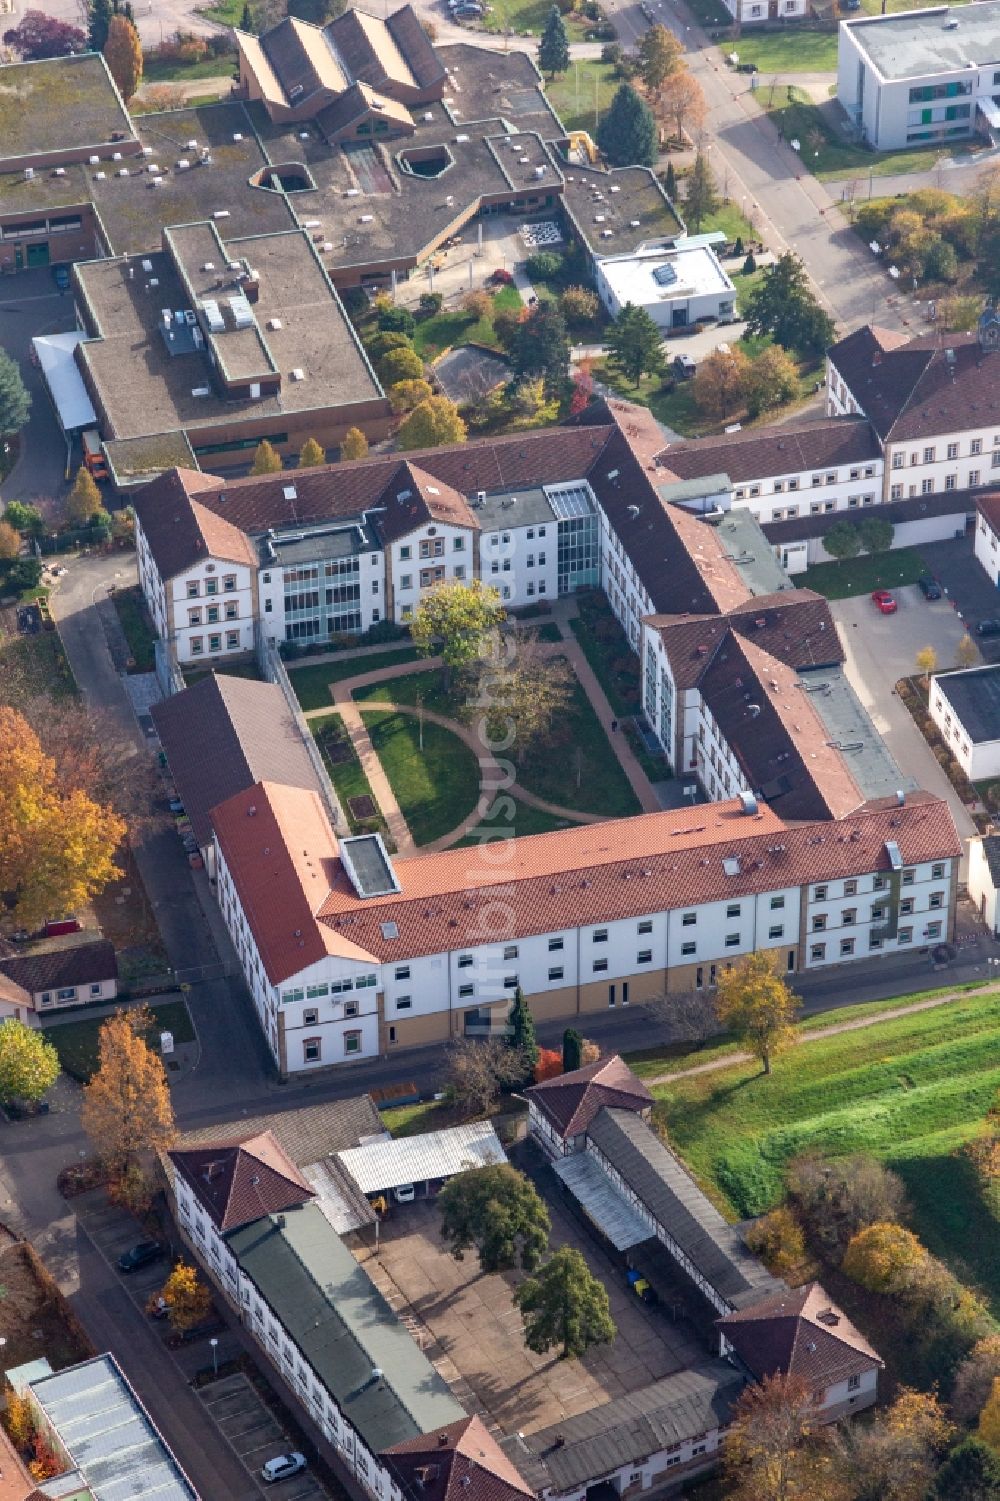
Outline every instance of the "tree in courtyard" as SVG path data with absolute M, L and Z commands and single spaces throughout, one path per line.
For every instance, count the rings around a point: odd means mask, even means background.
M 929 678 L 936 671 L 938 664 L 937 652 L 932 645 L 927 645 L 916 652 L 915 664 L 922 675 L 925 687 L 929 686 Z
M 650 109 L 630 84 L 623 82 L 615 92 L 610 106 L 598 125 L 597 136 L 598 144 L 610 163 L 616 166 L 638 165 L 651 166 L 656 157 L 657 148 L 655 123 Z
M 305 469 L 322 466 L 326 463 L 326 455 L 323 447 L 316 439 L 309 437 L 300 450 L 298 463 L 300 468 Z
M 54 912 L 73 913 L 118 873 L 113 858 L 126 829 L 123 820 L 82 791 L 63 792 L 57 782 L 55 766 L 24 716 L 13 708 L 0 706 L 0 871 L 2 875 L 0 917 L 14 928 L 35 928 Z
M 113 1177 L 120 1178 L 150 1154 L 170 1147 L 176 1136 L 172 1106 L 163 1062 L 148 1046 L 143 1035 L 153 1023 L 149 1012 L 144 1010 L 117 1011 L 103 1022 L 99 1036 L 99 1067 L 84 1089 L 81 1122 L 98 1155 L 107 1165 Z
M 699 132 L 704 124 L 707 112 L 706 102 L 700 85 L 695 77 L 685 68 L 672 73 L 666 80 L 659 94 L 657 102 L 657 112 L 660 118 L 666 121 L 675 140 L 683 140 L 685 133 L 689 138 Z
M 733 1488 L 727 1493 L 739 1501 L 800 1501 L 815 1494 L 809 1482 L 811 1459 L 807 1442 L 820 1422 L 812 1392 L 805 1382 L 778 1374 L 744 1389 L 734 1409 L 724 1451 L 724 1470 Z
M 833 340 L 835 329 L 834 322 L 822 308 L 808 283 L 804 266 L 800 258 L 792 252 L 785 252 L 775 264 L 764 271 L 762 282 L 750 293 L 745 309 L 748 333 L 755 336 L 771 335 L 775 342 L 800 354 L 820 355 Z
M 563 1072 L 568 1073 L 578 1070 L 582 1065 L 582 1049 L 583 1039 L 581 1034 L 574 1028 L 568 1028 L 564 1030 L 562 1046 Z
M 469 668 L 484 655 L 488 641 L 506 616 L 497 589 L 478 580 L 467 582 L 453 580 L 438 585 L 428 592 L 419 604 L 411 625 L 413 643 L 423 655 L 441 654 L 443 662 L 444 687 L 449 692 L 453 673 Z
M 880 553 L 891 549 L 894 533 L 894 525 L 881 517 L 867 516 L 860 521 L 858 528 L 863 549 L 870 554 Z
M 646 309 L 626 302 L 606 334 L 610 365 L 632 385 L 637 385 L 644 374 L 656 374 L 662 369 L 663 359 L 662 348 L 663 334 Z
M 950 1451 L 940 1468 L 929 1493 L 930 1501 L 1000 1501 L 1000 1454 L 980 1439 L 967 1438 Z
M 212 1305 L 210 1289 L 200 1280 L 196 1267 L 179 1260 L 175 1265 L 160 1292 L 150 1301 L 166 1305 L 171 1326 L 176 1332 L 184 1332 L 208 1318 Z
M 108 68 L 126 104 L 130 101 L 137 91 L 143 77 L 143 54 L 140 39 L 135 24 L 123 14 L 113 14 L 110 20 L 107 39 L 103 51 Z
M 6 521 L 0 521 L 0 562 L 11 562 L 19 555 L 21 544 L 21 537 L 19 532 Z
M 990 1334 L 979 1340 L 957 1368 L 952 1389 L 951 1405 L 956 1418 L 968 1428 L 974 1425 L 991 1392 L 994 1380 L 1000 1377 L 1000 1334 Z
M 479 1041 L 467 1038 L 457 1039 L 447 1047 L 445 1058 L 445 1085 L 447 1096 L 459 1112 L 468 1118 L 480 1118 L 494 1111 L 503 1091 L 523 1085 L 527 1072 L 523 1058 L 513 1051 L 502 1037 L 491 1037 Z
M 761 1060 L 765 1074 L 770 1074 L 772 1058 L 791 1044 L 794 1035 L 793 1024 L 799 1009 L 799 1001 L 779 973 L 774 955 L 769 951 L 759 951 L 745 956 L 730 968 L 723 969 L 719 975 L 716 1002 L 717 1014 L 722 1025 L 737 1036 L 751 1052 Z
M 682 46 L 674 33 L 660 23 L 651 27 L 642 34 L 637 47 L 638 65 L 638 74 L 648 94 L 654 97 L 659 94 L 666 80 L 684 69 Z
M 470 687 L 469 704 L 484 720 L 491 746 L 508 752 L 521 764 L 541 746 L 552 742 L 565 718 L 572 697 L 574 680 L 572 671 L 564 657 L 546 653 L 534 632 L 526 631 L 502 638 L 493 636 L 486 645 Z
M 531 1078 L 539 1057 L 539 1049 L 536 1037 L 534 1020 L 530 1006 L 524 995 L 522 988 L 519 984 L 515 990 L 514 998 L 508 1018 L 508 1045 L 520 1055 L 524 1064 L 524 1072 L 522 1082 Z
M 746 380 L 746 395 L 749 414 L 753 419 L 792 400 L 798 394 L 798 373 L 795 362 L 786 350 L 775 344 L 761 351 L 757 357 L 751 361 Z
M 529 1272 L 537 1267 L 547 1248 L 550 1222 L 545 1206 L 529 1179 L 508 1164 L 466 1170 L 449 1180 L 438 1195 L 442 1236 L 456 1260 L 463 1260 L 465 1250 L 476 1249 L 482 1271 L 488 1273 L 520 1267 Z
M 685 184 L 685 218 L 690 229 L 697 233 L 706 219 L 720 207 L 720 200 L 706 153 L 699 149 Z
M 560 1358 L 580 1357 L 591 1345 L 610 1342 L 615 1336 L 616 1328 L 611 1315 L 607 1289 L 591 1274 L 581 1251 L 564 1245 L 556 1251 L 535 1276 L 527 1279 L 514 1290 L 514 1301 L 522 1313 L 526 1346 L 534 1352 L 542 1355 L 557 1344 L 561 1346 Z
M 113 12 L 112 0 L 90 0 L 87 13 L 88 21 L 88 51 L 102 52 L 107 41 L 110 22 Z
M 465 441 L 467 429 L 454 402 L 443 396 L 431 396 L 414 407 L 401 425 L 396 436 L 397 446 L 402 450 L 410 450 L 435 447 L 448 444 L 459 444 Z
M 823 546 L 830 557 L 836 560 L 847 560 L 858 556 L 862 549 L 861 535 L 858 527 L 851 522 L 844 520 L 839 522 L 823 535 Z
M 557 74 L 564 74 L 569 66 L 570 59 L 568 38 L 565 24 L 557 5 L 552 5 L 545 23 L 539 45 L 538 62 L 540 71 L 548 75 L 551 80 Z
M 892 1222 L 877 1222 L 858 1232 L 846 1246 L 842 1266 L 846 1275 L 870 1291 L 881 1292 L 895 1292 L 910 1284 L 915 1274 L 927 1259 L 927 1252 L 917 1237 L 903 1226 Z
M 19 1020 L 10 1018 L 0 1023 L 0 1102 L 7 1103 L 15 1099 L 29 1101 L 40 1100 L 59 1076 L 60 1068 L 57 1051 L 39 1030 L 29 1027 Z
M 712 420 L 724 422 L 746 406 L 748 383 L 751 363 L 739 345 L 726 349 L 718 348 L 703 359 L 698 367 L 692 384 L 695 402 L 700 412 Z
M 12 500 L 7 503 L 3 513 L 3 520 L 18 532 L 32 536 L 41 535 L 45 529 L 44 518 L 36 506 L 17 500 Z
M 25 387 L 17 364 L 5 350 L 0 349 L 0 437 L 10 436 L 20 431 L 27 422 L 31 405 L 31 398 Z
M 919 1392 L 902 1388 L 890 1406 L 865 1424 L 843 1424 L 829 1438 L 829 1455 L 824 1471 L 829 1480 L 825 1492 L 836 1498 L 848 1497 L 864 1501 L 924 1501 L 936 1471 L 938 1458 L 954 1430 L 934 1392 Z
M 1000 1451 L 1000 1377 L 995 1377 L 988 1396 L 979 1417 L 977 1432 L 979 1438 L 994 1450 Z
M 377 373 L 384 386 L 390 386 L 402 380 L 420 379 L 424 377 L 424 363 L 413 348 L 396 348 L 385 354 L 377 363 Z
M 271 443 L 263 438 L 258 444 L 255 450 L 251 471 L 251 475 L 259 477 L 281 472 L 283 466 L 281 458 Z
M 859 1231 L 875 1223 L 901 1220 L 908 1211 L 905 1189 L 900 1177 L 876 1158 L 863 1154 L 829 1160 L 815 1154 L 805 1154 L 790 1163 L 787 1176 L 788 1188 L 799 1217 L 808 1229 L 811 1239 L 820 1247 L 825 1258 L 838 1265 L 848 1244 Z
M 36 10 L 27 10 L 18 26 L 7 30 L 3 35 L 5 45 L 14 48 L 25 61 L 41 60 L 80 53 L 87 49 L 87 36 L 80 28 Z
M 401 348 L 412 349 L 414 345 L 405 333 L 379 330 L 374 335 L 364 338 L 365 347 L 371 360 L 376 363 L 392 350 Z
M 979 659 L 979 651 L 971 636 L 966 632 L 960 640 L 956 649 L 955 664 L 957 668 L 968 668 L 975 665 Z
M 415 317 L 409 309 L 390 304 L 379 309 L 377 322 L 379 330 L 386 332 L 402 333 L 408 337 L 412 337 L 415 331 L 416 323 Z
M 386 389 L 393 415 L 402 415 L 410 412 L 433 395 L 433 388 L 424 378 L 408 379 L 397 382 Z
M 513 326 L 507 346 L 515 380 L 542 376 L 547 390 L 561 390 L 566 381 L 570 354 L 570 342 L 564 318 L 556 301 L 544 298 Z
M 357 426 L 352 426 L 346 432 L 341 442 L 340 449 L 340 458 L 344 461 L 361 459 L 367 456 L 369 449 L 368 441 L 364 433 Z
M 594 383 L 592 371 L 592 362 L 588 359 L 583 359 L 575 367 L 571 375 L 572 391 L 570 402 L 570 414 L 576 416 L 583 412 L 589 406 L 594 394 Z

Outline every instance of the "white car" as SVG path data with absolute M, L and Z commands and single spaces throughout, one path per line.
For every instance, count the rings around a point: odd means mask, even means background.
M 415 1185 L 411 1183 L 398 1186 L 393 1191 L 394 1197 L 397 1203 L 409 1203 L 415 1201 Z
M 300 1453 L 296 1451 L 291 1453 L 275 1457 L 265 1463 L 261 1471 L 261 1478 L 267 1483 L 273 1483 L 296 1475 L 303 1471 L 307 1468 L 307 1459 Z

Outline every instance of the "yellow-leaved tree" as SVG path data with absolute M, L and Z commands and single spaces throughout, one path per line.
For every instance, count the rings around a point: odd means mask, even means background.
M 980 1414 L 978 1428 L 979 1437 L 993 1449 L 1000 1450 L 1000 1377 L 996 1377 L 993 1381 L 990 1393 Z
M 255 450 L 251 471 L 252 475 L 258 477 L 280 472 L 283 466 L 281 458 L 271 443 L 264 438 L 258 444 Z
M 852 1280 L 872 1291 L 892 1292 L 907 1284 L 927 1259 L 928 1253 L 916 1236 L 904 1227 L 894 1222 L 879 1222 L 860 1230 L 848 1243 L 841 1268 Z
M 466 425 L 460 416 L 456 405 L 444 396 L 431 396 L 417 405 L 401 425 L 397 435 L 397 444 L 400 449 L 411 450 L 464 442 L 467 435 Z
M 299 467 L 304 469 L 321 466 L 326 462 L 325 451 L 316 439 L 309 437 L 303 445 L 299 455 Z
M 85 466 L 81 465 L 78 470 L 73 485 L 66 500 L 66 517 L 68 522 L 75 527 L 87 527 L 95 515 L 102 511 L 103 507 L 100 491 L 94 479 Z
M 130 1011 L 119 1010 L 104 1021 L 99 1034 L 99 1067 L 84 1089 L 81 1122 L 97 1153 L 116 1181 L 126 1177 L 145 1156 L 170 1147 L 176 1135 L 172 1105 L 162 1060 L 149 1048 L 143 1035 L 153 1025 L 150 1013 L 143 1008 Z
M 182 1332 L 203 1321 L 208 1315 L 212 1306 L 210 1289 L 199 1279 L 197 1271 L 192 1265 L 179 1261 L 174 1267 L 159 1296 L 167 1307 L 169 1320 L 175 1330 Z
M 351 426 L 346 432 L 340 446 L 340 455 L 342 460 L 356 460 L 364 458 L 368 453 L 369 445 L 364 433 L 359 428 Z
M 54 761 L 46 754 L 25 717 L 12 708 L 0 705 L 0 886 L 3 892 L 0 919 L 14 928 L 36 928 L 49 918 L 74 912 L 119 873 L 113 859 L 126 830 L 125 822 L 109 808 L 93 800 L 83 790 L 60 790 Z
M 143 75 L 143 52 L 137 29 L 125 14 L 115 14 L 110 19 L 107 38 L 104 48 L 104 56 L 109 70 L 126 104 L 130 101 L 137 91 Z
M 793 1024 L 799 1011 L 799 1002 L 778 971 L 775 956 L 768 950 L 749 954 L 719 975 L 716 1008 L 719 1020 L 725 1028 L 735 1034 L 761 1062 L 765 1074 L 770 1074 L 772 1058 L 790 1045 L 793 1039 Z

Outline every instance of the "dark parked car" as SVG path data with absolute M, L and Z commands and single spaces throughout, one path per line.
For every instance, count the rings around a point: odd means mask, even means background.
M 119 1270 L 124 1274 L 128 1274 L 163 1259 L 165 1254 L 164 1247 L 156 1241 L 145 1241 L 137 1244 L 121 1255 L 118 1261 Z
M 917 582 L 919 588 L 926 599 L 930 601 L 941 599 L 943 591 L 940 585 L 933 577 L 925 575 L 919 578 Z
M 979 622 L 976 628 L 976 634 L 981 637 L 990 637 L 1000 635 L 1000 619 L 986 619 Z

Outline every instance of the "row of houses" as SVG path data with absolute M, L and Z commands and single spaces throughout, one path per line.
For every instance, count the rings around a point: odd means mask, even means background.
M 580 1501 L 598 1483 L 620 1495 L 635 1494 L 688 1478 L 714 1462 L 735 1402 L 747 1383 L 780 1372 L 807 1377 L 823 1421 L 832 1421 L 874 1402 L 881 1359 L 816 1283 L 793 1290 L 763 1269 L 648 1125 L 652 1096 L 619 1058 L 610 1058 L 528 1090 L 530 1131 L 594 1231 L 622 1268 L 658 1251 L 704 1306 L 711 1334 L 697 1362 L 636 1391 L 535 1431 L 504 1432 L 487 1413 L 472 1416 L 355 1258 L 357 1214 L 344 1216 L 344 1180 L 367 1185 L 368 1197 L 399 1182 L 401 1173 L 449 1175 L 482 1160 L 505 1160 L 490 1127 L 457 1128 L 493 1138 L 488 1158 L 477 1158 L 465 1139 L 451 1146 L 452 1130 L 396 1142 L 387 1138 L 368 1097 L 288 1113 L 192 1133 L 166 1156 L 178 1223 L 197 1258 L 345 1469 L 377 1501 L 468 1493 L 469 1501 L 538 1497 L 542 1501 Z

